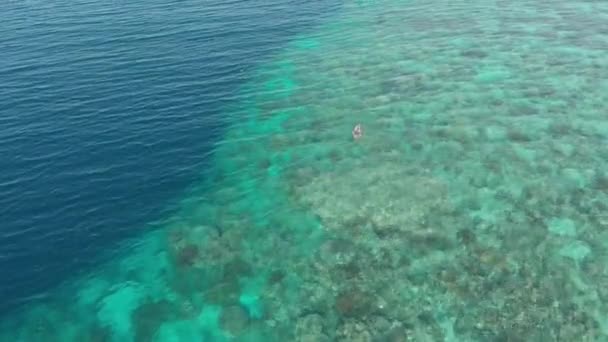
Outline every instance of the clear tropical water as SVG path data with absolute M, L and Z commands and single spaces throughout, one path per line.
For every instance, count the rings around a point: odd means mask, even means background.
M 30 299 L 48 295 L 47 291 L 78 272 L 87 272 L 114 253 L 119 242 L 154 228 L 175 211 L 186 190 L 199 182 L 202 170 L 208 167 L 213 146 L 230 120 L 227 108 L 242 96 L 238 89 L 253 75 L 256 66 L 268 60 L 296 34 L 310 30 L 338 8 L 335 2 L 297 4 L 284 0 L 272 1 L 263 6 L 241 2 L 209 1 L 45 1 L 0 2 L 0 81 L 0 170 L 0 316 Z
M 13 341 L 607 341 L 608 219 L 608 147 L 608 3 L 597 1 L 417 1 L 382 0 L 345 2 L 307 31 L 298 32 L 254 68 L 217 112 L 224 129 L 188 192 L 177 194 L 175 209 L 153 228 L 131 239 L 110 258 L 55 288 L 46 298 L 32 301 L 1 321 L 0 340 Z M 364 136 L 354 140 L 350 132 L 360 122 Z M 188 2 L 181 10 L 191 14 L 194 2 Z M 129 121 L 121 120 L 121 128 L 129 130 Z M 196 147 L 183 153 L 194 158 Z M 175 86 L 159 80 L 162 89 Z M 128 202 L 122 210 L 135 208 Z

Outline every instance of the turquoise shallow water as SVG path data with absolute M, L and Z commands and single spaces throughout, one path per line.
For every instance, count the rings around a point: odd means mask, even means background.
M 228 106 L 230 127 L 215 146 L 212 169 L 202 174 L 200 183 L 181 199 L 177 213 L 123 254 L 87 276 L 59 288 L 52 300 L 34 304 L 2 322 L 1 339 L 10 341 L 608 341 L 608 310 L 606 306 L 608 174 L 607 167 L 608 3 L 589 1 L 385 1 L 346 2 L 341 11 L 313 31 L 296 37 L 269 62 L 258 67 L 253 78 L 239 89 L 242 99 Z M 350 132 L 360 122 L 364 135 L 355 141 Z

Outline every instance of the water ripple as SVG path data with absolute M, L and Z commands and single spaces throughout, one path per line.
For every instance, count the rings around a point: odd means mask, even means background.
M 67 279 L 77 270 L 95 266 L 100 256 L 118 241 L 146 229 L 146 224 L 164 217 L 183 191 L 196 181 L 213 151 L 213 144 L 225 124 L 235 120 L 221 115 L 223 109 L 239 98 L 237 91 L 255 65 L 266 60 L 295 35 L 316 25 L 326 13 L 337 10 L 338 1 L 301 3 L 288 0 L 275 0 L 263 4 L 238 0 L 224 1 L 115 1 L 108 3 L 84 0 L 30 1 L 4 1 L 0 6 L 4 21 L 0 34 L 0 74 L 3 96 L 0 100 L 0 169 L 0 214 L 3 224 L 0 234 L 0 312 L 39 297 L 53 286 Z

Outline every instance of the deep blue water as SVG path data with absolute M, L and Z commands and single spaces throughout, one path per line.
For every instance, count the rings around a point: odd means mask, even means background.
M 251 1 L 196 0 L 56 1 L 9 0 L 0 4 L 0 314 L 45 293 L 74 274 L 90 270 L 101 261 L 100 256 L 123 240 L 150 228 L 149 223 L 167 216 L 172 206 L 207 166 L 213 142 L 220 137 L 225 107 L 235 100 L 239 86 L 246 82 L 253 68 L 269 58 L 296 34 L 311 28 L 337 8 L 337 1 L 293 1 L 289 0 Z

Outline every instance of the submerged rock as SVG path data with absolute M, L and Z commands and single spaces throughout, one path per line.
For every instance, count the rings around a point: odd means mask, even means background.
M 151 341 L 156 334 L 162 323 L 171 319 L 174 315 L 175 307 L 169 301 L 163 300 L 158 301 L 148 301 L 139 306 L 133 313 L 132 318 L 132 324 L 135 329 L 135 341 Z
M 220 324 L 221 328 L 233 336 L 237 336 L 243 332 L 248 326 L 250 322 L 249 316 L 246 310 L 242 307 L 238 305 L 234 305 L 223 309 L 220 315 Z
M 372 295 L 358 289 L 352 289 L 341 292 L 337 297 L 335 303 L 335 309 L 342 317 L 362 317 L 372 313 L 374 309 L 374 299 Z
M 229 281 L 236 280 L 240 277 L 245 277 L 253 275 L 253 268 L 248 262 L 243 259 L 239 257 L 235 257 L 224 265 L 224 280 Z
M 192 244 L 188 244 L 177 251 L 176 261 L 178 266 L 192 266 L 198 257 L 199 255 L 199 250 L 198 246 Z

